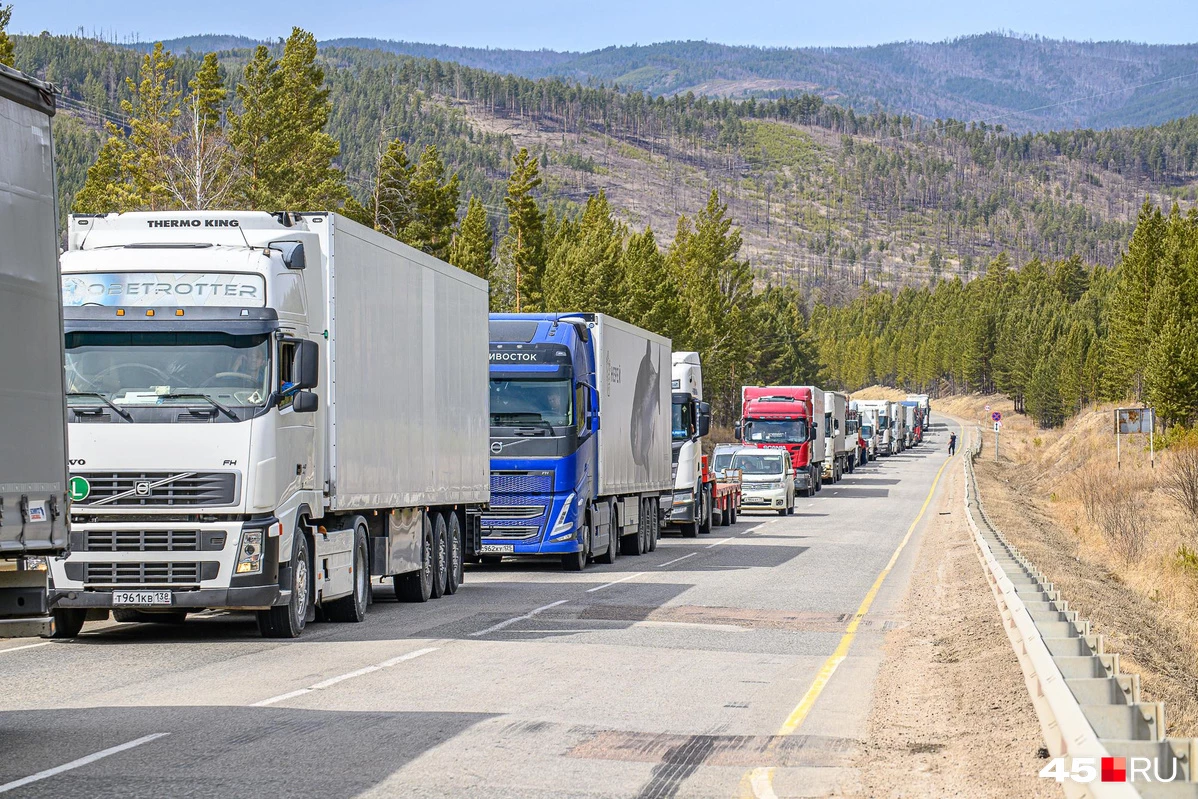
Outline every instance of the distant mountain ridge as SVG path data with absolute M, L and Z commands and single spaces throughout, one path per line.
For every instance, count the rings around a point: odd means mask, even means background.
M 687 93 L 732 96 L 758 96 L 809 91 L 864 112 L 880 106 L 891 113 L 912 113 L 927 117 L 993 121 L 1015 130 L 1039 130 L 1081 127 L 1103 128 L 1157 124 L 1198 111 L 1198 44 L 1154 45 L 1125 42 L 1081 42 L 989 33 L 935 43 L 905 42 L 853 48 L 765 48 L 692 41 L 609 47 L 587 53 L 479 48 L 362 38 L 343 38 L 320 42 L 324 47 L 353 47 L 450 62 L 531 78 L 556 77 L 588 83 L 602 83 L 656 95 Z M 173 51 L 225 50 L 258 44 L 246 37 L 203 35 L 164 42 Z

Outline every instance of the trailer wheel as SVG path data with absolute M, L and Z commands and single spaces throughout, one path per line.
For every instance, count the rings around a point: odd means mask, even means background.
M 78 636 L 86 620 L 87 608 L 57 608 L 52 611 L 54 622 L 54 631 L 52 637 L 58 639 L 74 638 Z
M 307 537 L 298 526 L 293 535 L 291 566 L 291 597 L 287 605 L 256 611 L 257 621 L 261 635 L 268 638 L 297 638 L 306 627 L 311 588 L 311 573 Z
M 331 622 L 361 623 L 365 618 L 370 592 L 370 579 L 365 520 L 358 520 L 355 529 L 353 556 L 353 587 L 350 595 L 329 602 L 324 608 L 326 618 Z
M 646 500 L 647 515 L 649 519 L 649 551 L 652 552 L 656 550 L 661 530 L 661 525 L 660 506 L 658 500 L 654 499 Z
M 729 524 L 735 525 L 737 521 L 737 509 L 733 497 L 729 497 L 728 516 L 729 514 Z
M 731 500 L 731 496 L 725 496 L 722 500 L 723 504 L 720 513 L 720 526 L 725 527 L 731 525 L 731 516 L 730 512 Z
M 434 542 L 433 525 L 426 512 L 422 522 L 421 567 L 418 571 L 393 577 L 396 594 L 402 601 L 420 603 L 426 602 L 431 598 L 434 572 Z
M 445 593 L 449 595 L 455 594 L 459 588 L 464 578 L 462 547 L 462 536 L 460 519 L 458 513 L 451 511 L 448 515 L 448 548 L 449 558 L 447 574 L 447 581 Z
M 433 529 L 434 542 L 433 551 L 434 555 L 433 574 L 431 593 L 431 598 L 441 598 L 445 593 L 445 587 L 448 581 L 448 567 L 449 563 L 447 526 L 444 514 L 439 512 L 434 514 Z

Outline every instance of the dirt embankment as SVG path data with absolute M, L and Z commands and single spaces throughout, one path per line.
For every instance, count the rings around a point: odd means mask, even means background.
M 993 522 L 1034 562 L 1105 639 L 1107 651 L 1120 652 L 1123 670 L 1139 672 L 1144 698 L 1166 703 L 1167 732 L 1173 736 L 1198 736 L 1198 565 L 1184 556 L 1198 548 L 1198 529 L 1162 487 L 1162 479 L 1170 468 L 1169 454 L 1157 453 L 1156 469 L 1151 468 L 1146 442 L 1123 439 L 1122 468 L 1116 468 L 1112 405 L 1089 409 L 1060 430 L 1041 431 L 1002 398 L 963 397 L 933 402 L 933 415 L 937 409 L 983 426 L 985 449 L 976 469 L 984 505 Z M 993 432 L 986 406 L 1003 413 L 999 461 L 995 461 Z
M 1022 675 L 976 553 L 962 509 L 963 473 L 959 459 L 947 468 L 941 498 L 931 507 L 902 611 L 910 624 L 889 634 L 869 722 L 869 737 L 861 762 L 864 797 L 943 796 L 998 797 L 1044 797 L 1061 795 L 1054 784 L 1037 776 L 1044 763 L 1038 753 L 1044 742 Z

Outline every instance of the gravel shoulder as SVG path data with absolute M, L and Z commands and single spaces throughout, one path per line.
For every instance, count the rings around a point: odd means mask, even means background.
M 1034 797 L 1061 796 L 1057 786 L 1036 776 L 1043 764 L 1041 732 L 1018 665 L 970 537 L 962 506 L 964 475 L 958 459 L 946 471 L 946 484 L 932 507 L 920 544 L 911 584 L 903 603 L 903 615 L 910 623 L 889 633 L 868 727 L 870 732 L 860 762 L 864 797 L 903 797 L 907 796 Z

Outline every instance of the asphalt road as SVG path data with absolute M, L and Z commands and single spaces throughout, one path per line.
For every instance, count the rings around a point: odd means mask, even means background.
M 555 562 L 470 567 L 460 593 L 422 605 L 398 604 L 389 588 L 379 586 L 364 624 L 314 624 L 295 642 L 263 641 L 249 615 L 209 614 L 178 626 L 94 623 L 74 642 L 0 641 L 0 794 L 15 797 L 308 797 L 531 797 L 814 796 L 853 792 L 885 631 L 903 620 L 897 613 L 921 533 L 918 524 L 878 590 L 871 592 L 919 514 L 946 456 L 947 427 L 939 420 L 924 445 L 857 470 L 811 499 L 799 499 L 794 517 L 750 513 L 700 539 L 664 538 L 656 552 L 569 575 Z M 844 633 L 867 598 L 873 601 L 848 643 Z

